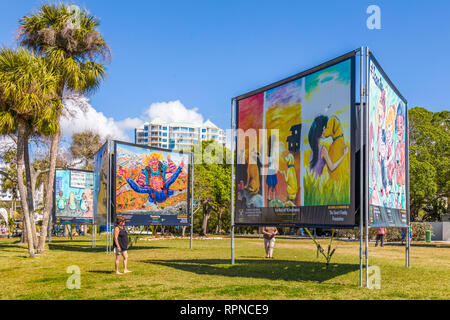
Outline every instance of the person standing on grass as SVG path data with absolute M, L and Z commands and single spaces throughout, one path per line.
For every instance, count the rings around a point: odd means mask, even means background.
M 119 266 L 120 256 L 123 256 L 124 273 L 128 273 L 132 271 L 127 269 L 128 256 L 127 252 L 128 246 L 129 241 L 127 232 L 124 227 L 125 225 L 125 219 L 119 215 L 116 219 L 116 225 L 114 229 L 114 238 L 113 243 L 114 251 L 116 255 L 115 264 L 115 274 L 123 274 L 118 270 Z
M 273 252 L 275 241 L 275 235 L 279 233 L 278 232 L 277 228 L 273 226 L 264 226 L 262 230 L 262 232 L 264 236 L 264 243 L 266 255 L 265 259 L 266 258 L 274 259 L 273 258 Z
M 407 228 L 402 228 L 401 231 L 401 244 L 403 245 L 406 238 Z
M 376 242 L 375 247 L 379 246 L 378 245 L 378 241 L 382 242 L 381 243 L 381 247 L 383 247 L 385 234 L 386 232 L 386 228 L 382 227 L 383 228 L 377 228 Z

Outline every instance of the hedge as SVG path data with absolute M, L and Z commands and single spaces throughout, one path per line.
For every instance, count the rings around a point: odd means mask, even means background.
M 432 231 L 432 228 L 430 224 L 423 222 L 411 222 L 412 230 L 412 237 L 413 241 L 426 241 L 426 230 Z M 401 241 L 401 232 L 402 228 L 394 227 L 387 227 L 386 230 L 385 241 Z M 343 229 L 337 229 L 337 236 L 341 238 L 355 239 L 359 239 L 360 235 L 359 230 Z M 377 228 L 369 228 L 369 240 L 375 240 L 376 236 Z

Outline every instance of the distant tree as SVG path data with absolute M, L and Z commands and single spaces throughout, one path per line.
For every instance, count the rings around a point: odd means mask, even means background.
M 215 233 L 222 233 L 222 221 L 224 213 L 229 207 L 231 203 L 230 199 L 231 167 L 228 165 L 218 165 L 218 168 L 214 172 L 214 178 L 216 181 L 220 181 L 220 183 L 216 183 L 214 190 L 216 208 L 217 216 Z
M 195 177 L 194 180 L 194 200 L 197 202 L 201 209 L 202 216 L 201 229 L 200 234 L 205 236 L 208 232 L 208 222 L 211 216 L 212 211 L 214 208 L 214 176 L 213 172 L 214 168 L 210 165 L 200 164 L 196 164 L 194 172 Z
M 410 140 L 410 149 L 409 153 L 410 161 L 410 197 L 411 215 L 412 221 L 418 220 L 421 209 L 425 212 L 423 219 L 428 220 L 440 220 L 441 215 L 448 212 L 449 208 L 448 203 L 450 199 L 450 111 L 445 111 L 433 113 L 422 107 L 416 107 L 409 110 Z
M 216 232 L 221 232 L 221 223 L 223 218 L 223 214 L 230 205 L 230 166 L 224 163 L 226 158 L 227 152 L 225 148 L 213 141 L 201 141 L 203 161 L 194 165 L 194 200 L 198 203 L 202 216 L 201 223 L 201 227 L 200 235 L 208 235 L 208 224 L 213 214 L 216 222 Z M 209 155 L 205 150 L 206 148 L 213 149 L 221 152 L 221 155 L 215 154 Z M 215 163 L 212 158 L 218 157 L 220 163 Z M 196 159 L 195 153 L 193 158 Z
M 95 153 L 99 150 L 103 143 L 102 139 L 101 139 L 99 134 L 91 131 L 82 132 L 73 134 L 72 138 L 72 142 L 70 148 L 73 158 L 79 159 L 83 160 L 84 164 L 83 169 L 88 170 L 93 170 L 94 166 L 93 164 L 93 160 Z

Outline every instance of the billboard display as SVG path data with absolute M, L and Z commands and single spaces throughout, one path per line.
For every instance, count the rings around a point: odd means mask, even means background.
M 369 90 L 368 94 L 369 104 L 368 139 L 369 147 L 369 174 L 369 226 L 374 227 L 408 227 L 407 196 L 407 154 L 408 150 L 407 135 L 407 103 L 383 71 L 372 54 L 369 58 Z
M 354 158 L 355 86 L 355 51 L 310 70 L 277 83 L 236 98 L 237 145 L 236 162 L 236 224 L 262 225 L 267 224 L 290 225 L 355 227 L 354 192 Z
M 55 199 L 53 214 L 53 221 L 57 224 L 92 224 L 94 216 L 93 195 L 93 172 L 73 169 L 64 170 L 56 168 L 55 175 L 54 200 Z
M 94 202 L 93 204 L 94 208 L 94 212 L 95 224 L 102 225 L 107 224 L 107 218 L 108 180 L 110 176 L 109 160 L 110 154 L 109 156 L 108 141 L 101 148 L 94 156 Z
M 169 225 L 190 225 L 190 176 L 189 172 L 191 153 L 183 153 L 114 141 L 115 148 L 114 155 L 115 163 L 113 167 L 114 175 L 114 202 L 115 214 L 123 215 L 128 225 L 150 225 L 154 224 Z

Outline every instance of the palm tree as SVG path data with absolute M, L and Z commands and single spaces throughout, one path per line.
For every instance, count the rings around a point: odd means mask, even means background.
M 104 64 L 95 61 L 105 62 L 109 60 L 110 50 L 97 28 L 99 24 L 99 19 L 89 14 L 88 10 L 73 10 L 74 6 L 63 4 L 45 4 L 39 8 L 37 12 L 24 17 L 20 21 L 20 26 L 18 30 L 18 39 L 20 44 L 25 46 L 43 57 L 54 69 L 58 73 L 59 81 L 57 93 L 61 102 L 69 93 L 90 93 L 97 89 L 106 75 Z M 38 252 L 43 252 L 47 233 L 49 216 L 53 203 L 52 193 L 48 192 L 45 197 L 42 228 L 39 243 Z M 54 173 L 56 168 L 57 150 L 60 136 L 58 132 L 53 137 L 50 150 L 50 168 L 46 190 L 53 190 Z M 60 111 L 53 120 L 57 124 L 60 120 L 61 112 Z
M 104 141 L 101 139 L 99 134 L 92 131 L 83 131 L 85 132 L 74 133 L 72 137 L 72 142 L 70 148 L 71 153 L 74 158 L 78 158 L 84 161 L 83 170 L 93 170 L 93 160 L 96 153 L 101 147 L 103 145 Z
M 24 216 L 30 258 L 34 256 L 35 238 L 32 231 L 34 226 L 30 211 L 31 181 L 29 166 L 28 144 L 30 136 L 36 132 L 46 135 L 53 133 L 60 127 L 51 122 L 55 115 L 61 108 L 61 104 L 56 94 L 58 79 L 43 59 L 23 48 L 13 49 L 4 48 L 0 50 L 0 134 L 17 133 L 17 145 L 16 158 L 18 187 Z M 24 165 L 27 184 L 24 183 Z

